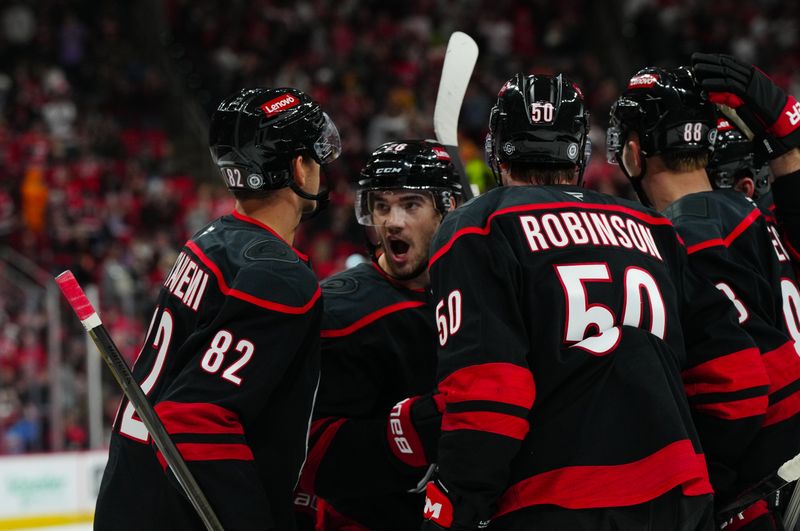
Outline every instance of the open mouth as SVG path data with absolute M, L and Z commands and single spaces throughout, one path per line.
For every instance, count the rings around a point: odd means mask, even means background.
M 390 240 L 389 243 L 392 253 L 396 256 L 400 256 L 404 255 L 408 252 L 409 248 L 409 244 L 401 240 Z

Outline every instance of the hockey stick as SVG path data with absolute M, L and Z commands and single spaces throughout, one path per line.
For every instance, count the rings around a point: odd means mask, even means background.
M 71 271 L 67 270 L 54 278 L 60 289 L 95 344 L 119 385 L 143 422 L 158 448 L 203 522 L 208 531 L 225 531 L 209 503 L 141 388 L 134 379 L 124 359 Z
M 462 185 L 462 194 L 465 200 L 472 198 L 474 194 L 468 179 L 458 151 L 458 138 L 457 134 L 458 120 L 464 96 L 472 74 L 478 55 L 478 46 L 472 38 L 463 32 L 456 31 L 450 37 L 446 51 L 434 111 L 433 121 L 436 140 L 444 146 L 452 161 L 459 173 Z
M 778 470 L 760 481 L 740 494 L 735 500 L 729 503 L 717 512 L 717 519 L 721 521 L 726 521 L 752 504 L 767 497 L 788 484 L 800 478 L 800 453 L 779 467 Z
M 783 526 L 786 531 L 794 531 L 796 525 L 798 520 L 798 516 L 800 516 L 800 490 L 796 483 L 793 492 L 783 517 Z

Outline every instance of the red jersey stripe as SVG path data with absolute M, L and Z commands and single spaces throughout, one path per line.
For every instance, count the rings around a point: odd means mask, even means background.
M 554 202 L 550 203 L 540 203 L 519 205 L 495 211 L 488 218 L 483 227 L 465 227 L 455 232 L 446 244 L 436 251 L 429 261 L 429 268 L 442 256 L 447 253 L 454 243 L 461 237 L 468 234 L 487 235 L 490 231 L 492 221 L 495 217 L 507 214 L 543 210 L 572 209 L 596 211 L 596 210 L 616 212 L 631 216 L 652 225 L 672 225 L 668 218 L 652 215 L 620 205 L 612 205 L 588 204 L 576 202 Z
M 793 340 L 772 351 L 762 354 L 762 360 L 765 366 L 770 382 L 769 393 L 771 394 L 800 379 L 800 358 L 795 347 L 795 343 Z
M 319 286 L 309 301 L 302 306 L 292 306 L 279 303 L 256 297 L 247 293 L 229 287 L 225 281 L 223 275 L 219 269 L 203 252 L 194 242 L 188 241 L 185 246 L 191 250 L 216 277 L 220 290 L 223 294 L 240 299 L 260 307 L 279 312 L 289 314 L 304 314 L 312 308 L 321 294 Z
M 751 348 L 713 359 L 681 372 L 687 396 L 691 397 L 699 394 L 733 392 L 760 386 L 768 386 L 769 380 L 765 370 L 753 371 L 752 366 L 764 366 L 760 360 L 756 360 L 759 356 L 759 351 L 755 348 Z
M 732 523 L 725 527 L 725 531 L 736 531 L 743 528 L 750 523 L 769 512 L 768 506 L 766 500 L 761 500 L 746 508 L 745 510 L 741 512 L 741 515 L 733 519 Z
M 168 433 L 173 434 L 243 434 L 244 431 L 237 414 L 232 411 L 213 404 L 205 403 L 184 403 L 166 401 L 156 404 L 154 409 L 162 421 Z
M 616 465 L 588 466 L 570 466 L 538 474 L 523 480 L 507 489 L 500 499 L 494 518 L 529 506 L 547 504 L 555 505 L 569 509 L 578 509 L 629 506 L 647 502 L 680 485 L 687 497 L 712 493 L 704 456 L 695 452 L 690 440 L 677 441 L 638 461 Z
M 501 413 L 481 411 L 479 412 L 468 412 L 450 413 L 446 412 L 443 414 L 441 431 L 470 430 L 492 433 L 520 440 L 524 439 L 529 430 L 529 424 L 526 419 Z
M 251 450 L 246 444 L 222 444 L 200 443 L 178 443 L 176 446 L 183 459 L 188 462 L 193 461 L 206 461 L 227 460 L 250 461 L 255 460 Z M 166 470 L 167 465 L 166 461 L 161 452 L 157 449 L 156 456 L 163 469 Z
M 310 450 L 306 459 L 298 486 L 296 490 L 309 494 L 315 494 L 315 490 L 316 474 L 327 450 L 341 426 L 345 423 L 347 419 L 340 419 L 328 425 Z
M 792 394 L 769 406 L 762 426 L 766 427 L 783 421 L 795 416 L 800 412 L 800 389 Z
M 535 385 L 533 376 L 527 368 L 509 363 L 487 363 L 463 368 L 452 373 L 439 384 L 439 391 L 444 394 L 446 403 L 452 403 L 481 400 L 504 403 L 530 409 L 535 401 Z
M 717 246 L 729 247 L 741 234 L 761 216 L 761 212 L 759 209 L 755 208 L 732 230 L 730 234 L 723 239 L 713 239 L 692 245 L 687 248 L 687 253 L 692 254 L 706 248 Z
M 408 309 L 421 307 L 427 304 L 421 301 L 405 301 L 382 308 L 363 317 L 346 327 L 339 329 L 325 329 L 321 330 L 320 334 L 322 338 L 331 338 L 347 336 L 355 332 L 373 322 L 389 314 Z
M 692 406 L 695 410 L 716 417 L 731 420 L 741 419 L 765 414 L 769 405 L 768 397 L 763 396 L 745 399 L 706 404 L 696 404 Z

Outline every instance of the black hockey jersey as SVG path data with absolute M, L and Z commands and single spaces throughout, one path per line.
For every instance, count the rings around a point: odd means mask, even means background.
M 770 380 L 769 407 L 762 429 L 745 456 L 738 470 L 737 490 L 742 490 L 773 472 L 784 462 L 800 452 L 800 358 L 796 349 L 798 303 L 800 297 L 787 250 L 781 241 L 777 230 L 769 220 L 770 216 L 744 195 L 734 190 L 718 190 L 687 195 L 671 204 L 664 212 L 673 222 L 676 229 L 686 244 L 690 265 L 698 274 L 708 279 L 730 298 L 737 310 L 740 324 L 754 340 L 761 352 L 763 362 Z
M 292 495 L 305 456 L 310 417 L 319 377 L 319 333 L 322 306 L 319 285 L 305 258 L 266 226 L 236 212 L 213 221 L 185 244 L 163 285 L 144 346 L 132 370 L 219 518 L 226 531 L 294 530 Z M 164 462 L 130 404 L 123 399 L 113 427 L 109 460 L 101 485 L 95 518 L 95 530 L 196 530 L 204 528 L 188 501 L 163 470 Z
M 295 501 L 301 519 L 308 521 L 315 495 L 324 499 L 325 509 L 320 511 L 319 519 L 338 517 L 349 524 L 347 529 L 366 529 L 378 531 L 400 531 L 418 528 L 422 521 L 424 495 L 407 493 L 421 480 L 425 470 L 411 468 L 394 457 L 387 443 L 387 426 L 390 409 L 402 399 L 431 392 L 435 388 L 436 364 L 436 333 L 428 290 L 410 290 L 398 284 L 373 263 L 356 266 L 322 281 L 324 312 L 322 330 L 322 377 L 312 426 L 309 455 Z M 439 417 L 428 427 L 434 448 L 438 433 Z M 317 524 L 324 529 L 340 529 L 341 523 L 327 521 Z
M 775 214 L 785 246 L 789 252 L 796 271 L 800 270 L 800 170 L 791 174 L 780 177 L 773 182 L 772 189 L 775 206 Z
M 438 385 L 446 400 L 438 457 L 438 478 L 473 522 L 499 517 L 525 507 L 547 503 L 570 509 L 628 506 L 645 502 L 678 487 L 687 496 L 711 493 L 707 465 L 728 468 L 737 462 L 763 419 L 767 404 L 767 377 L 751 339 L 739 328 L 731 305 L 718 290 L 689 271 L 686 253 L 668 219 L 638 204 L 573 186 L 527 186 L 498 188 L 467 203 L 445 219 L 433 243 L 430 269 L 439 339 Z M 699 418 L 702 447 L 691 418 Z

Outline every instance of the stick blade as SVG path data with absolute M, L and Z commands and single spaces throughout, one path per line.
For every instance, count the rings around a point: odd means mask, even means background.
M 444 60 L 441 79 L 435 105 L 433 121 L 435 134 L 438 141 L 444 145 L 457 146 L 457 131 L 458 119 L 463 99 L 478 57 L 478 45 L 468 34 L 456 30 L 451 36 L 449 40 Z

